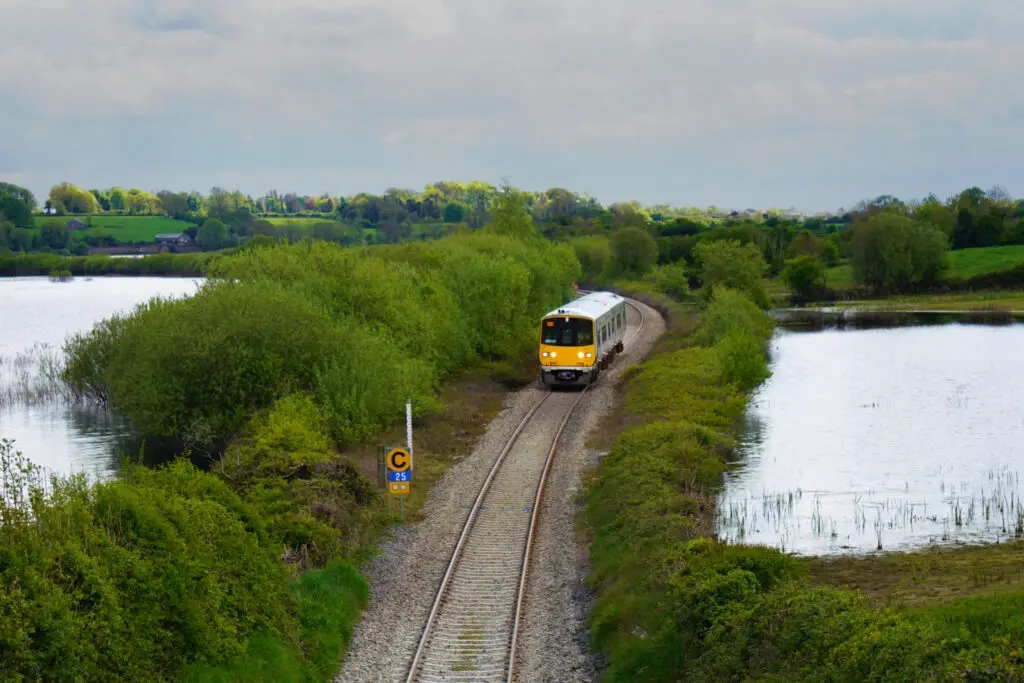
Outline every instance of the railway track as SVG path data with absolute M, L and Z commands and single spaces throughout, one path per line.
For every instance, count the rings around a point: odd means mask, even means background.
M 547 475 L 563 430 L 589 388 L 576 393 L 546 391 L 519 424 L 497 458 L 474 501 L 437 593 L 406 676 L 406 683 L 513 682 L 515 671 L 516 650 L 533 540 Z M 643 311 L 629 303 L 641 319 L 624 346 L 628 348 L 643 327 Z

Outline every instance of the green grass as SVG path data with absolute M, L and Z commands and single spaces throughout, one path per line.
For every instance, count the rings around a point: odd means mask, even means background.
M 872 310 L 941 311 L 1024 311 L 1024 291 L 983 291 L 981 292 L 965 292 L 935 295 L 896 296 L 885 299 L 838 302 L 834 305 L 839 307 L 860 308 L 868 308 Z
M 807 567 L 811 584 L 819 586 L 826 585 L 857 589 L 874 605 L 879 607 L 916 608 L 945 603 L 958 599 L 1024 591 L 1024 541 L 988 545 L 959 547 L 935 547 L 907 553 L 888 553 L 877 555 L 804 558 L 800 561 Z
M 1002 271 L 1024 262 L 1024 245 L 1012 245 L 1008 246 L 991 247 L 956 250 L 949 253 L 949 268 L 943 275 L 944 280 L 961 280 L 984 274 Z M 853 288 L 855 283 L 852 266 L 848 261 L 826 270 L 826 282 L 830 288 L 839 290 Z
M 262 219 L 276 226 L 296 226 L 305 229 L 311 229 L 314 225 L 333 224 L 338 227 L 343 228 L 347 226 L 342 222 L 334 219 L 304 218 L 267 217 Z
M 945 275 L 946 279 L 952 279 L 967 278 L 982 274 L 1004 270 L 1014 266 L 1024 261 L 1024 245 L 978 248 L 950 251 L 950 268 Z
M 826 282 L 827 286 L 833 289 L 844 289 L 852 287 L 856 284 L 852 267 L 848 262 L 826 270 Z
M 193 665 L 186 670 L 182 678 L 187 683 L 303 683 L 329 680 L 334 675 L 351 639 L 354 627 L 369 600 L 369 586 L 365 579 L 348 563 L 336 562 L 321 570 L 308 571 L 290 584 L 289 591 L 294 599 L 301 632 L 300 638 L 307 657 L 277 637 L 262 633 L 251 638 L 244 654 L 222 666 Z
M 108 235 L 116 238 L 119 243 L 153 242 L 157 234 L 166 233 L 179 233 L 195 224 L 160 216 L 139 216 L 94 215 L 84 216 L 45 217 L 37 219 L 37 226 L 49 223 L 55 223 L 63 226 L 74 217 L 90 226 L 84 230 L 75 232 L 76 234 L 93 236 Z

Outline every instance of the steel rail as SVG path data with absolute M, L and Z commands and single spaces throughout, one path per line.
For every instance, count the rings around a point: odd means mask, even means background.
M 406 683 L 414 682 L 431 634 L 457 565 L 462 558 L 462 550 L 472 530 L 473 523 L 494 478 L 524 429 L 552 393 L 550 388 L 538 402 L 525 415 L 509 438 L 491 468 L 475 499 L 451 556 L 423 630 L 415 653 L 409 667 Z M 532 511 L 521 567 L 514 611 L 514 621 L 509 646 L 509 654 L 506 681 L 512 683 L 514 677 L 515 660 L 525 595 L 528 570 L 546 480 L 564 428 L 589 388 L 588 384 L 567 411 L 554 436 L 540 477 Z M 640 323 L 624 346 L 630 345 L 639 334 L 645 322 L 643 311 L 627 299 L 626 304 L 636 310 L 640 317 Z
M 541 507 L 544 488 L 551 463 L 555 454 L 562 431 L 589 387 L 583 389 L 580 395 L 567 412 L 555 435 L 541 475 L 533 507 L 528 536 L 522 566 L 514 616 L 514 622 L 510 648 L 507 683 L 513 683 L 519 632 L 522 618 L 522 609 L 526 588 L 527 577 L 535 533 Z M 644 323 L 644 315 L 642 310 L 627 300 L 627 305 L 635 309 L 640 316 L 640 323 L 625 345 L 630 345 L 640 332 Z

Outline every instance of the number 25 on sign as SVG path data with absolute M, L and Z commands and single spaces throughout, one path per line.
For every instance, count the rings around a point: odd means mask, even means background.
M 411 491 L 411 456 L 406 448 L 393 448 L 387 453 L 386 460 L 388 475 L 388 493 L 399 495 L 408 495 Z

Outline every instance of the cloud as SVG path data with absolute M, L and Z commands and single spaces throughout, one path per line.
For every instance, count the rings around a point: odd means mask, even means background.
M 208 151 L 193 159 L 193 172 L 224 165 L 217 155 L 244 156 L 242 146 L 277 135 L 341 153 L 415 155 L 416 164 L 441 155 L 468 160 L 464 178 L 507 157 L 528 168 L 511 150 L 566 154 L 605 150 L 609 160 L 667 149 L 686 156 L 741 158 L 752 164 L 819 164 L 816 148 L 853 161 L 880 139 L 913 155 L 907 140 L 932 147 L 940 134 L 985 144 L 1018 128 L 1024 92 L 1012 85 L 1024 60 L 1024 4 L 1014 0 L 832 0 L 690 0 L 357 0 L 19 0 L 6 0 L 0 4 L 0 92 L 16 99 L 24 114 L 15 121 L 32 141 L 89 124 L 114 144 L 110 157 L 119 157 L 116 131 L 148 121 L 161 122 L 153 134 L 172 137 L 186 121 Z M 149 174 L 141 163 L 124 173 Z

